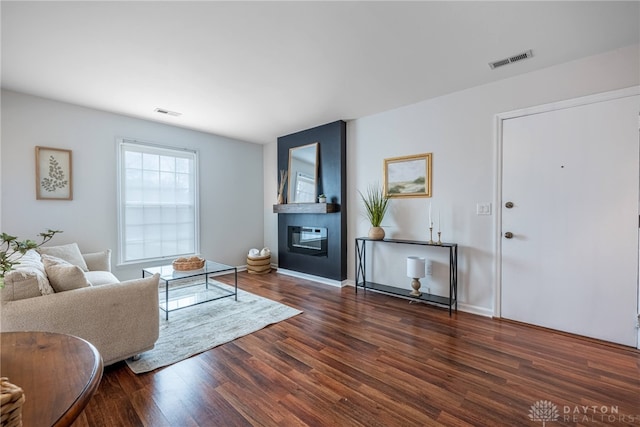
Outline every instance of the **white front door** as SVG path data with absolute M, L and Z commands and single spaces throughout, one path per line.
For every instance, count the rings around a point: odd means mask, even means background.
M 500 308 L 502 317 L 636 347 L 638 343 L 637 319 L 638 311 L 638 236 L 639 158 L 638 127 L 639 95 L 621 98 L 507 119 L 502 122 L 502 219 Z

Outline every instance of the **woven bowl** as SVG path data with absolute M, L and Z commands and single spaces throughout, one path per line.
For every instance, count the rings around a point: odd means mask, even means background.
M 189 258 L 180 258 L 172 262 L 173 269 L 177 271 L 186 271 L 199 269 L 203 268 L 205 263 L 205 259 L 197 257 L 193 257 Z
M 19 387 L 9 382 L 7 377 L 2 377 L 0 380 L 0 415 L 0 424 L 4 427 L 22 427 L 22 406 L 25 401 L 24 391 Z

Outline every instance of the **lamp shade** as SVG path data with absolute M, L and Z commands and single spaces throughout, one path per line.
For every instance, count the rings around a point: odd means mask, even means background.
M 407 276 L 413 278 L 421 278 L 425 277 L 425 258 L 411 256 L 407 258 Z

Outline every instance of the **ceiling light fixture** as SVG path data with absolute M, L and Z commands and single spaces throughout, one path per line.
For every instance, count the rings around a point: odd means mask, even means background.
M 489 63 L 490 68 L 493 69 L 532 57 L 532 50 L 527 50 L 527 51 L 511 56 L 507 58 L 495 61 Z
M 178 117 L 182 115 L 182 113 L 176 112 L 161 108 L 157 108 L 153 111 L 162 114 Z

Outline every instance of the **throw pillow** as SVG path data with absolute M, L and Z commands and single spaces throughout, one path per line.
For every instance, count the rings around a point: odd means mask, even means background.
M 111 251 L 112 250 L 108 249 L 100 252 L 88 253 L 84 253 L 83 256 L 88 268 L 88 271 L 111 271 Z
M 71 243 L 71 244 L 56 246 L 44 247 L 40 247 L 38 250 L 41 255 L 50 255 L 55 257 L 60 258 L 72 264 L 80 267 L 84 271 L 88 271 L 87 265 L 78 247 L 77 243 Z
M 43 273 L 33 268 L 26 267 L 19 270 L 14 270 L 7 273 L 5 277 L 5 284 L 4 288 L 0 289 L 0 301 L 11 301 L 36 297 L 44 295 L 43 288 L 48 294 L 55 293 L 46 277 L 46 273 Z M 46 288 L 40 285 L 46 283 Z
M 46 255 L 42 255 L 42 258 L 49 281 L 56 293 L 91 286 L 81 268 L 57 257 Z
M 50 285 L 46 275 L 46 272 L 40 254 L 32 248 L 23 255 L 16 253 L 11 256 L 12 260 L 18 262 L 12 271 L 8 272 L 5 278 L 5 288 L 14 286 L 15 290 L 14 299 L 21 299 L 33 296 L 37 296 L 36 287 L 41 295 L 47 295 L 55 292 Z M 30 289 L 35 290 L 32 293 Z

